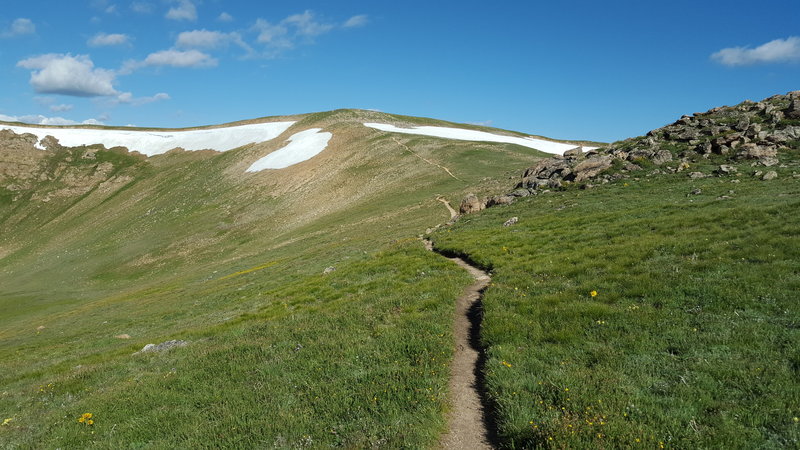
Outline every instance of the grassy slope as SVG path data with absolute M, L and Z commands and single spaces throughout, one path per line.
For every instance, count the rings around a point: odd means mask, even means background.
M 242 176 L 245 167 L 281 142 L 251 146 L 225 153 L 172 153 L 143 161 L 117 160 L 117 175 L 130 177 L 124 186 L 43 202 L 30 199 L 65 185 L 58 168 L 86 165 L 80 150 L 59 151 L 45 162 L 55 179 L 41 182 L 20 201 L 0 203 L 0 250 L 6 253 L 0 264 L 0 419 L 13 419 L 0 429 L 0 441 L 9 445 L 79 446 L 177 446 L 342 444 L 348 446 L 393 445 L 430 446 L 442 430 L 448 369 L 452 300 L 470 280 L 462 271 L 423 251 L 418 241 L 403 241 L 449 217 L 435 195 L 457 199 L 469 190 L 495 191 L 510 171 L 533 161 L 538 152 L 510 145 L 476 144 L 398 135 L 421 155 L 451 168 L 463 181 L 454 180 L 437 167 L 421 163 L 385 134 L 356 124 L 377 113 L 341 111 L 306 116 L 288 134 L 317 125 L 335 133 L 330 148 L 301 168 Z M 162 355 L 130 356 L 144 344 L 187 338 L 193 344 Z M 83 412 L 96 414 L 92 428 L 75 422 Z M 327 265 L 338 268 L 331 276 L 320 275 Z M 99 159 L 115 159 L 113 153 L 100 151 Z M 113 337 L 128 333 L 130 341 Z
M 781 156 L 790 165 L 778 169 L 780 179 L 766 182 L 746 175 L 754 170 L 742 164 L 740 182 L 733 185 L 730 178 L 687 179 L 684 173 L 622 181 L 590 191 L 571 190 L 529 198 L 507 207 L 492 208 L 432 235 L 438 249 L 464 254 L 494 271 L 494 282 L 485 295 L 482 340 L 488 349 L 487 376 L 489 393 L 495 404 L 500 436 L 505 447 L 590 448 L 594 447 L 695 448 L 735 447 L 792 448 L 800 443 L 800 353 L 799 310 L 796 293 L 800 291 L 800 219 L 800 180 L 790 176 L 798 171 L 797 152 Z M 519 223 L 509 228 L 501 225 L 511 216 L 519 216 Z M 702 195 L 688 194 L 698 187 Z

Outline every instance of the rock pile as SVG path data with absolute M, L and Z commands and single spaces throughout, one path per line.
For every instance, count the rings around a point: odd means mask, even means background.
M 462 201 L 461 214 L 473 212 L 495 205 L 511 203 L 516 198 L 561 189 L 568 183 L 577 183 L 582 188 L 590 188 L 596 183 L 605 183 L 630 176 L 629 172 L 640 170 L 645 166 L 655 167 L 655 173 L 680 172 L 687 169 L 700 158 L 711 160 L 719 166 L 714 174 L 720 176 L 732 174 L 737 170 L 733 165 L 744 163 L 754 166 L 772 167 L 778 164 L 779 149 L 800 148 L 800 91 L 794 91 L 784 95 L 777 95 L 758 102 L 746 101 L 736 106 L 714 108 L 706 112 L 683 116 L 674 123 L 652 131 L 643 136 L 617 142 L 605 147 L 584 152 L 580 147 L 541 161 L 524 171 L 521 181 L 511 193 L 482 200 L 472 195 Z M 690 178 L 701 178 L 712 175 L 695 171 L 687 173 Z

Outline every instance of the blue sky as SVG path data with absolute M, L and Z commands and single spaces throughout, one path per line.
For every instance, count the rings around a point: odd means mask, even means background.
M 488 125 L 558 138 L 611 141 L 645 133 L 684 114 L 800 89 L 800 2 L 796 0 L 735 1 L 500 1 L 346 1 L 100 0 L 42 1 L 5 4 L 0 15 L 0 119 L 47 123 L 80 122 L 126 125 L 173 127 L 205 125 L 266 116 L 311 112 L 342 108 L 359 108 Z

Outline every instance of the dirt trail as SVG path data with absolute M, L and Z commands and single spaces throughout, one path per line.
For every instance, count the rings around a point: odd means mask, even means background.
M 450 218 L 451 220 L 456 218 L 460 215 L 459 214 L 456 210 L 454 210 L 450 204 L 444 197 L 439 196 L 438 195 L 437 200 L 443 203 L 444 205 L 448 210 L 450 214 Z
M 479 379 L 483 366 L 482 352 L 478 340 L 481 318 L 480 311 L 482 292 L 489 284 L 491 279 L 487 273 L 459 258 L 443 255 L 470 273 L 475 280 L 456 301 L 456 311 L 454 327 L 454 338 L 455 350 L 449 385 L 451 409 L 448 430 L 441 440 L 441 446 L 445 449 L 492 449 L 491 437 L 487 423 L 482 384 Z M 431 251 L 435 251 L 430 241 L 424 239 L 425 247 Z
M 429 160 L 423 157 L 411 149 L 397 138 L 396 137 L 392 137 L 395 143 L 402 147 L 423 161 L 430 165 L 435 166 L 443 170 L 451 177 L 459 181 L 465 181 L 455 176 L 447 167 L 446 167 Z

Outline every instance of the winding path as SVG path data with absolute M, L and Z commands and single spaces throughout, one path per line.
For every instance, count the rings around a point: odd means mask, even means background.
M 446 207 L 450 214 L 450 219 L 452 220 L 456 219 L 459 215 L 459 214 L 450 204 L 445 198 L 441 196 L 437 196 L 437 200 L 442 203 L 443 203 L 445 207 Z
M 392 135 L 394 142 L 408 151 L 418 158 L 430 165 L 435 166 L 443 170 L 451 177 L 459 181 L 465 181 L 455 176 L 447 167 L 446 167 L 429 160 L 423 157 L 416 152 L 410 149 L 407 145 L 403 143 L 398 139 Z
M 458 257 L 450 257 L 435 250 L 430 240 L 424 240 L 426 249 L 436 252 L 449 259 L 469 272 L 475 280 L 456 301 L 456 308 L 454 328 L 454 338 L 455 352 L 452 364 L 449 386 L 451 408 L 448 430 L 441 440 L 441 446 L 445 449 L 492 449 L 491 437 L 487 423 L 488 415 L 485 410 L 482 384 L 478 378 L 482 371 L 482 351 L 478 340 L 481 316 L 480 312 L 482 293 L 491 281 L 489 274 Z

